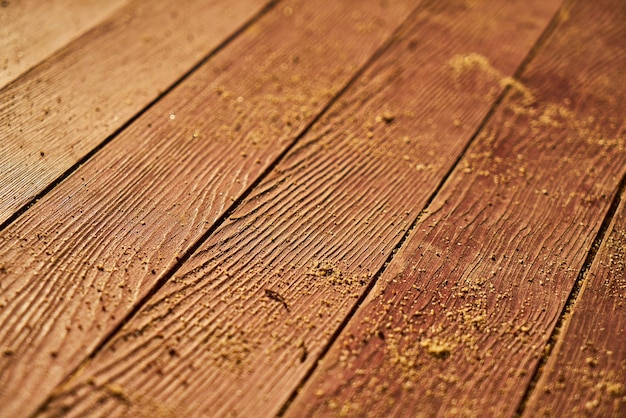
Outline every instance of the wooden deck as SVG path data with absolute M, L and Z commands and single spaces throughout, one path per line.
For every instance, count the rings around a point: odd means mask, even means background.
M 401 416 L 626 417 L 626 3 L 622 0 L 333 0 L 181 0 L 173 3 L 153 0 L 5 0 L 0 2 L 0 417 Z

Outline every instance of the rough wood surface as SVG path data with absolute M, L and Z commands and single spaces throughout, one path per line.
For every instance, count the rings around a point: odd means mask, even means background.
M 4 221 L 123 125 L 258 12 L 268 0 L 246 0 L 234 2 L 226 0 L 183 0 L 175 3 L 157 0 L 137 0 L 120 9 L 108 19 L 59 51 L 23 77 L 0 91 L 0 224 Z
M 553 416 L 571 416 L 622 417 L 626 416 L 626 296 L 626 196 L 622 195 L 621 204 L 590 269 L 587 273 L 577 300 L 565 325 L 560 338 L 549 358 L 541 377 L 524 411 L 524 417 Z
M 500 106 L 414 228 L 406 242 L 289 409 L 287 416 L 310 416 L 342 414 L 358 416 L 400 416 L 410 410 L 417 416 L 513 416 L 582 266 L 625 171 L 626 146 L 624 110 L 626 104 L 623 1 L 607 0 L 592 3 L 581 1 L 569 3 L 561 12 L 558 25 Z
M 299 384 L 372 279 L 452 165 L 493 104 L 494 99 L 530 49 L 558 6 L 558 2 L 533 1 L 518 4 L 487 1 L 472 7 L 456 1 L 427 3 L 403 30 L 401 36 L 233 212 L 228 219 L 94 359 L 56 393 L 45 414 L 126 416 L 149 410 L 173 416 L 269 416 L 275 414 Z
M 9 83 L 78 36 L 96 24 L 104 19 L 116 9 L 128 2 L 128 0 L 50 0 L 46 1 L 26 0 L 1 0 L 0 5 L 0 89 Z
M 51 392 L 98 345 L 183 255 L 295 139 L 388 39 L 413 6 L 410 0 L 385 5 L 377 0 L 362 2 L 356 14 L 351 1 L 295 1 L 282 2 L 170 93 L 0 234 L 0 366 L 0 417 L 14 417 L 31 414 Z

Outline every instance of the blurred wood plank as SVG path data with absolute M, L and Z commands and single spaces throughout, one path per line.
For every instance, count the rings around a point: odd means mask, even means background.
M 374 274 L 384 263 L 488 113 L 495 100 L 555 12 L 559 2 L 534 1 L 515 4 L 493 0 L 470 6 L 455 1 L 429 2 L 415 14 L 394 43 L 307 134 L 237 208 L 224 223 L 116 336 L 68 383 L 60 388 L 42 416 L 53 416 L 62 410 L 69 416 L 90 415 L 129 416 L 151 408 L 182 416 L 270 416 L 276 414 L 294 391 L 366 289 Z
M 154 0 L 137 0 L 120 9 L 108 19 L 65 47 L 15 82 L 0 91 L 0 121 L 2 146 L 0 150 L 0 225 L 4 222 L 138 113 L 259 12 L 269 0 L 246 0 L 234 2 L 223 0 L 185 0 L 174 3 Z
M 62 47 L 109 16 L 115 10 L 129 1 L 127 0 L 50 0 L 46 1 L 26 0 L 2 0 L 0 4 L 0 89 L 6 85 Z
M 569 2 L 561 12 L 557 26 L 511 90 L 412 231 L 408 239 L 296 399 L 286 416 L 312 416 L 343 413 L 366 416 L 400 416 L 411 410 L 418 416 L 513 416 L 519 404 L 602 223 L 626 169 L 626 145 L 624 111 L 626 104 L 626 61 L 623 1 L 604 0 L 592 3 L 581 1 Z
M 542 375 L 524 411 L 525 417 L 550 416 L 579 416 L 618 417 L 626 416 L 626 211 L 626 196 L 622 195 L 621 204 L 592 265 L 586 275 L 576 303 L 572 308 L 561 335 L 543 370 Z
M 177 263 L 233 204 L 317 116 L 385 43 L 414 6 L 412 0 L 398 1 L 386 6 L 378 0 L 362 1 L 357 14 L 350 0 L 332 2 L 294 0 L 280 3 L 173 90 L 0 234 L 0 344 L 5 355 L 0 358 L 0 404 L 6 417 L 29 416 L 62 380 L 72 373 L 97 346 Z

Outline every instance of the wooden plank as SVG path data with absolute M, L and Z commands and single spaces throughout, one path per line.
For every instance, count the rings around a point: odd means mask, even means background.
M 22 0 L 2 0 L 0 4 L 0 88 L 14 80 L 57 50 L 106 18 L 115 10 L 129 1 L 126 0 L 103 1 L 99 0 L 50 0 L 45 2 Z
M 513 416 L 579 273 L 625 171 L 626 145 L 624 112 L 626 97 L 623 2 L 616 0 L 605 0 L 591 4 L 583 1 L 569 3 L 561 13 L 557 27 L 524 72 L 519 85 L 508 94 L 414 228 L 406 242 L 311 377 L 286 416 L 309 416 L 341 414 L 371 416 L 400 416 L 411 410 L 418 416 Z
M 0 224 L 6 220 L 123 125 L 256 14 L 268 0 L 247 0 L 235 2 L 224 0 L 186 0 L 174 3 L 155 0 L 137 0 L 122 9 L 98 26 L 67 46 L 16 82 L 0 91 L 0 123 L 2 127 L 0 155 Z
M 577 300 L 562 331 L 562 335 L 549 358 L 538 383 L 524 410 L 523 416 L 531 417 L 542 416 L 581 416 L 618 417 L 626 416 L 626 323 L 626 306 L 624 290 L 626 286 L 626 201 L 623 193 L 622 200 L 606 236 L 585 278 Z
M 268 416 L 276 414 L 307 372 L 364 291 L 374 272 L 379 269 L 490 109 L 505 76 L 513 73 L 556 9 L 558 2 L 535 1 L 517 5 L 493 0 L 468 7 L 458 2 L 429 2 L 416 13 L 389 50 L 369 69 L 234 211 L 224 223 L 95 358 L 55 394 L 44 416 L 64 411 L 69 417 L 82 414 L 133 415 L 150 408 L 182 416 Z M 489 60 L 494 66 L 483 72 Z
M 332 2 L 295 0 L 281 3 L 165 97 L 8 228 L 0 236 L 0 261 L 2 284 L 0 291 L 0 340 L 5 356 L 0 358 L 0 401 L 2 416 L 29 415 L 125 317 L 194 244 L 219 220 L 234 202 L 302 132 L 389 37 L 414 5 L 408 0 L 386 5 L 376 0 L 362 2 L 359 14 L 352 14 L 354 4 L 348 0 Z

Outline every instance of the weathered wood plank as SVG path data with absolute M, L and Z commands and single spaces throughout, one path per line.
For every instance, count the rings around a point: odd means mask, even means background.
M 626 145 L 624 111 L 626 103 L 624 8 L 620 0 L 605 0 L 598 2 L 572 2 L 562 11 L 557 27 L 524 72 L 519 85 L 509 93 L 415 227 L 406 242 L 289 409 L 287 416 L 310 416 L 339 414 L 371 416 L 400 416 L 409 410 L 420 416 L 513 416 L 577 277 L 625 171 Z
M 114 0 L 110 1 L 96 0 L 50 0 L 45 2 L 28 0 L 2 0 L 0 4 L 0 89 L 6 85 L 93 26 L 107 17 L 116 9 L 128 2 L 128 0 Z
M 525 417 L 550 416 L 577 416 L 626 417 L 626 296 L 624 292 L 626 285 L 626 196 L 622 195 L 621 203 L 590 269 L 586 275 L 577 300 L 564 326 L 561 336 L 545 366 L 541 377 L 524 411 Z
M 146 1 L 137 0 L 120 10 L 101 24 L 71 43 L 17 81 L 0 91 L 0 121 L 2 146 L 0 150 L 0 224 L 7 219 L 135 115 L 256 14 L 268 0 L 248 0 L 233 2 L 225 0 L 186 0 L 182 2 Z
M 69 416 L 85 414 L 128 416 L 149 408 L 186 416 L 267 416 L 275 414 L 290 396 L 362 294 L 375 271 L 380 268 L 488 112 L 494 100 L 556 10 L 558 2 L 533 1 L 520 4 L 487 1 L 471 6 L 455 1 L 429 3 L 415 15 L 394 44 L 252 192 L 188 262 L 72 381 L 60 388 L 45 413 L 52 416 L 62 410 Z
M 385 4 L 377 0 L 362 1 L 357 15 L 352 1 L 294 1 L 282 2 L 164 98 L 0 234 L 0 344 L 5 355 L 0 358 L 0 415 L 13 417 L 31 413 L 67 375 L 79 365 L 153 287 L 229 208 L 232 204 L 303 131 L 391 35 L 413 6 L 410 0 Z

